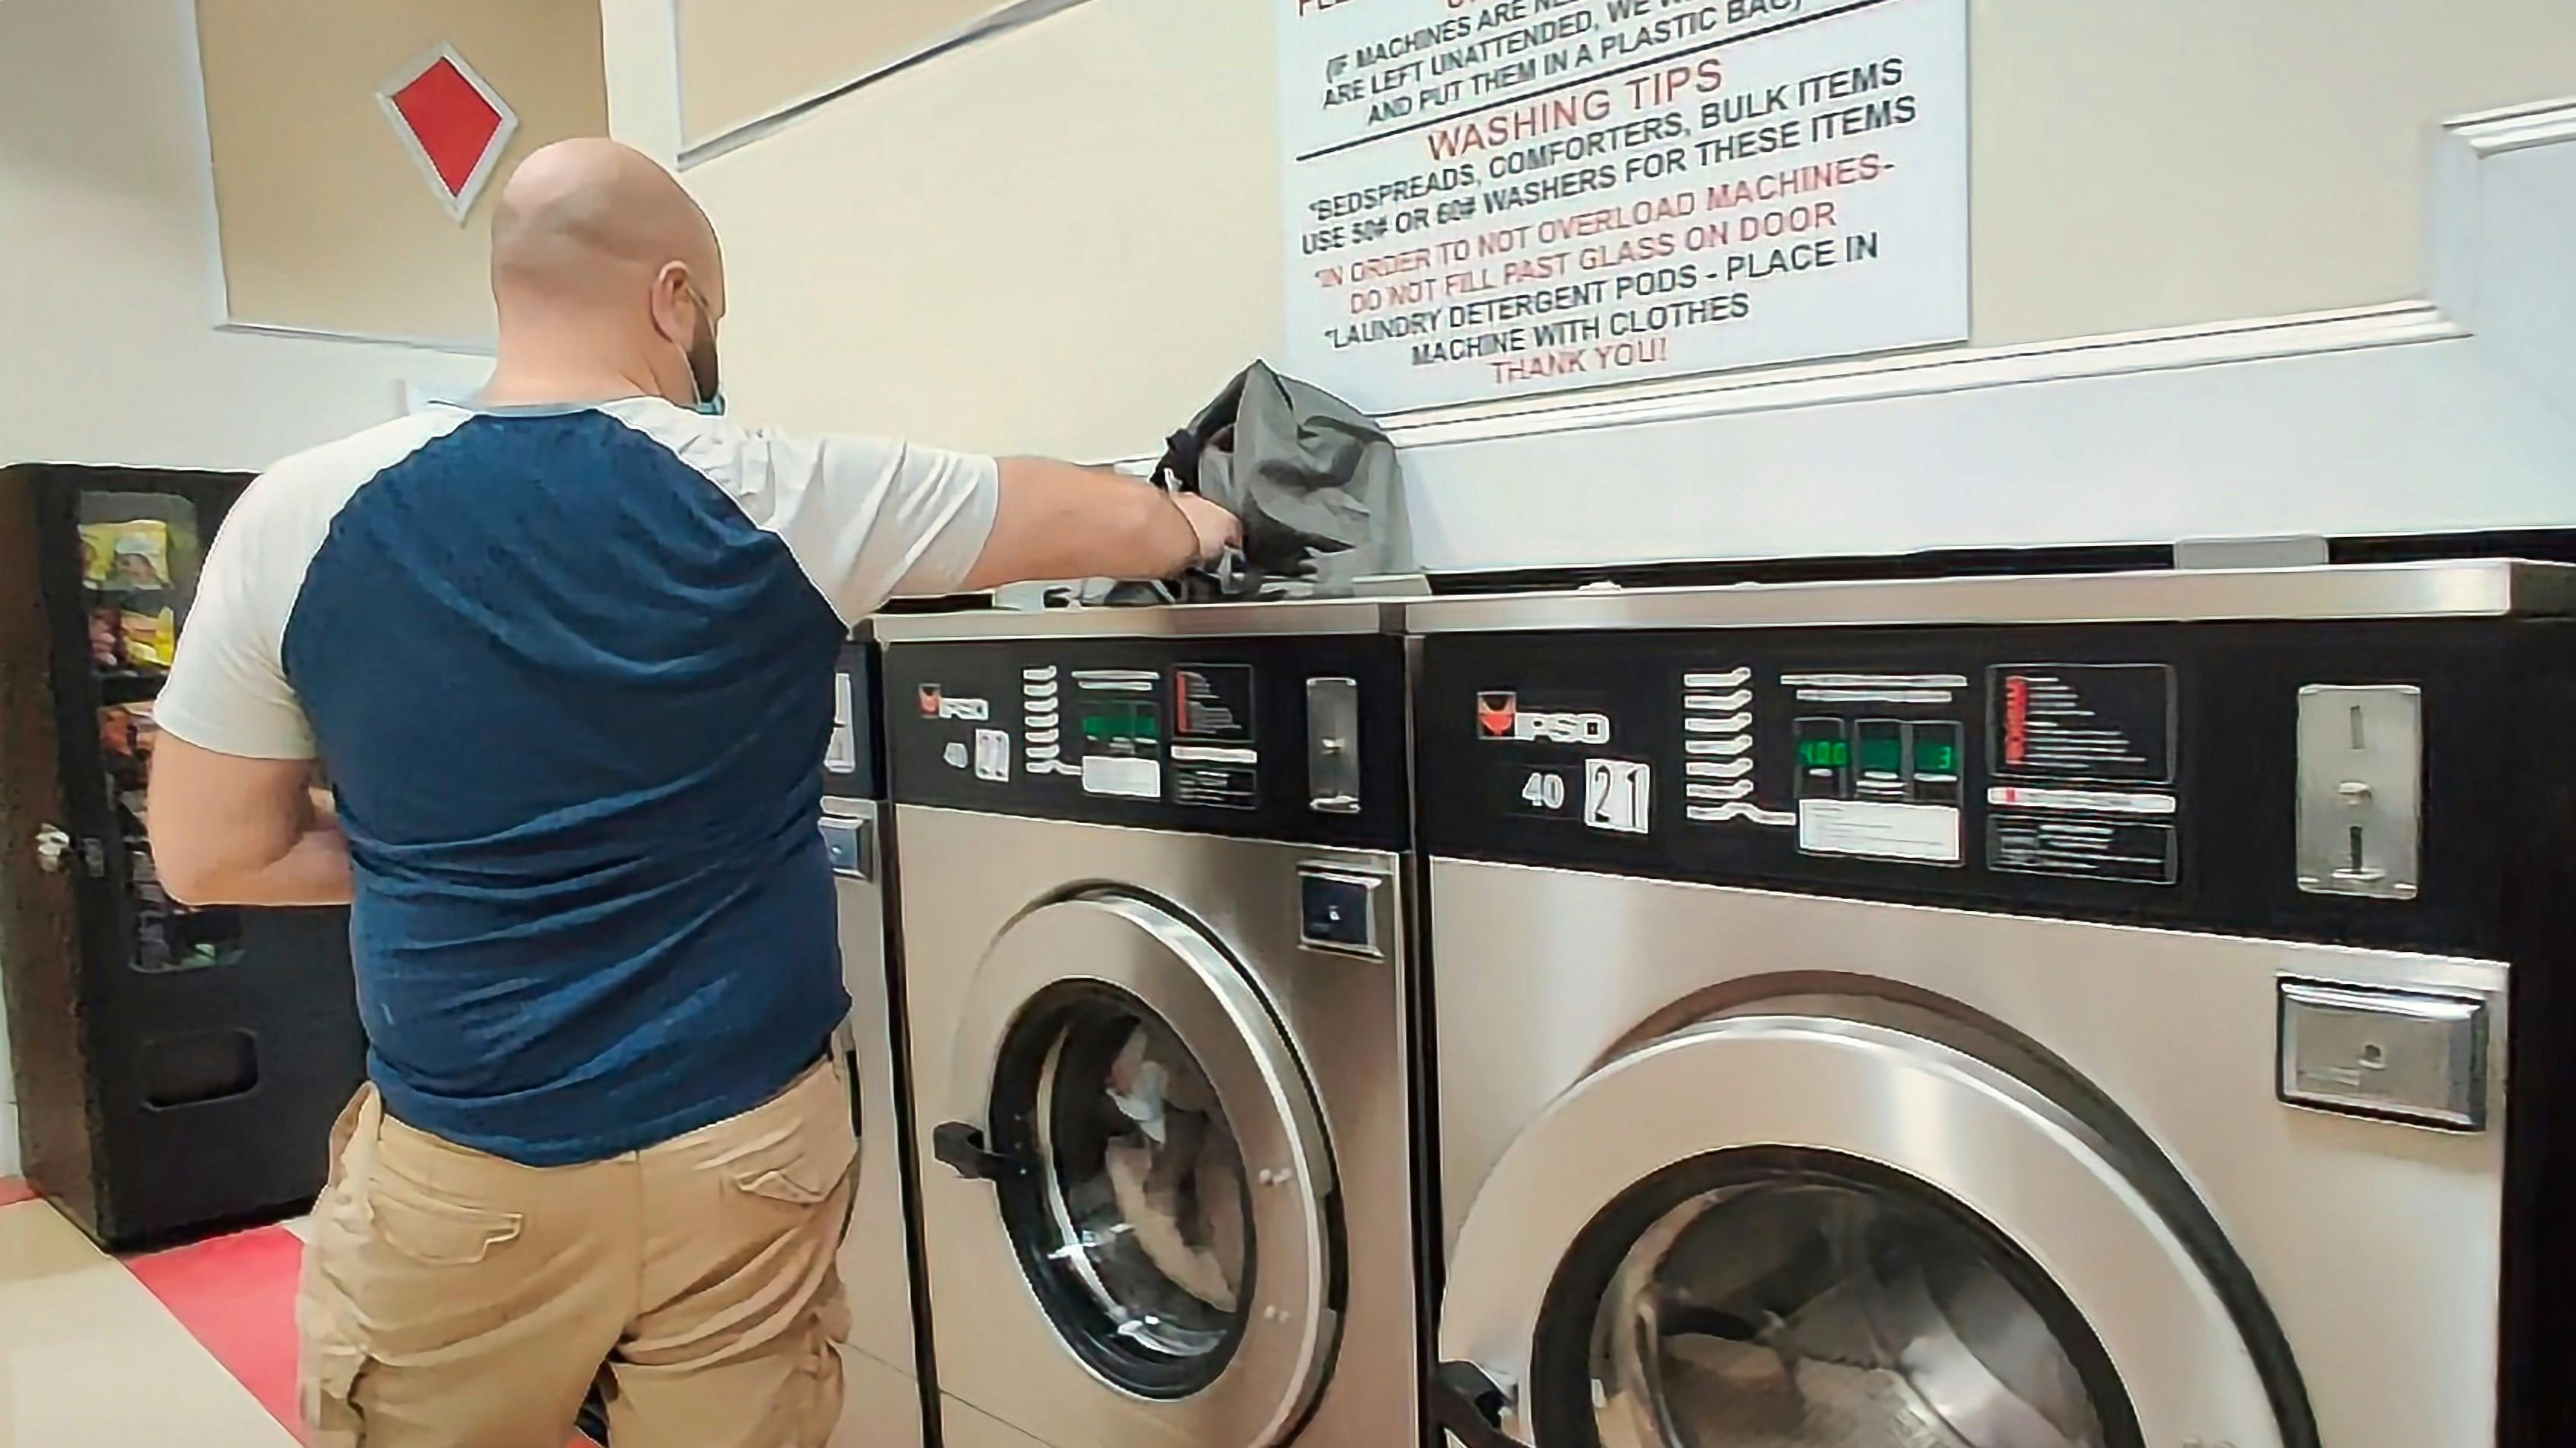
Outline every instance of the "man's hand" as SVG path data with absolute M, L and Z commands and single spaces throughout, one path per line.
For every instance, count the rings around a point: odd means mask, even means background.
M 1227 548 L 1240 545 L 1243 530 L 1240 519 L 1220 505 L 1194 493 L 1172 493 L 1171 497 L 1189 523 L 1197 540 L 1197 550 L 1193 561 L 1200 567 L 1211 566 L 1219 560 Z
M 1039 459 L 1015 458 L 1001 460 L 997 509 L 992 532 L 962 587 L 970 593 L 1028 580 L 1054 581 L 1099 577 L 1160 581 L 1198 564 L 1213 563 L 1240 535 L 1240 524 L 1222 508 L 1198 496 L 1167 493 L 1150 481 L 1110 471 Z

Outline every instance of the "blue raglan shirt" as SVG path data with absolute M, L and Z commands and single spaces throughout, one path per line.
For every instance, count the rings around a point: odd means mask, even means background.
M 832 721 L 832 664 L 848 626 L 897 592 L 945 592 L 959 585 L 990 532 L 998 481 L 992 460 L 862 438 L 786 438 L 641 398 L 589 407 L 503 414 L 438 408 L 287 461 L 250 487 L 212 548 L 156 718 L 173 735 L 222 754 L 322 761 L 332 780 L 356 878 L 351 934 L 372 1079 L 397 1119 L 451 1141 L 535 1166 L 587 1162 L 643 1148 L 759 1105 L 819 1057 L 848 1008 L 838 968 L 834 894 L 817 822 L 820 760 Z

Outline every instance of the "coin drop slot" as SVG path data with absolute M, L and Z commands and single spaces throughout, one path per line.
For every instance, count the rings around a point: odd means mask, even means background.
M 2419 891 L 2422 765 L 2422 701 L 2419 689 L 2409 685 L 2314 686 L 2300 690 L 2297 738 L 2297 884 L 2305 892 L 2401 900 L 2415 899 Z

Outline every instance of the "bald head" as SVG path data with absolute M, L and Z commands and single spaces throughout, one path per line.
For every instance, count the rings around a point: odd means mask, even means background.
M 711 222 L 675 178 L 650 158 L 613 140 L 585 138 L 548 144 L 522 162 L 501 193 L 492 228 L 492 282 L 499 315 L 505 369 L 513 352 L 544 357 L 556 368 L 577 360 L 615 369 L 640 387 L 649 373 L 652 390 L 687 404 L 713 394 L 714 330 L 725 306 L 721 254 Z

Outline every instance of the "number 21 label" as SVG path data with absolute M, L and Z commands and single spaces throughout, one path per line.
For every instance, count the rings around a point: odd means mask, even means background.
M 1647 763 L 1602 759 L 1585 760 L 1584 821 L 1588 827 L 1619 833 L 1642 834 L 1649 833 L 1652 786 L 1651 765 Z

